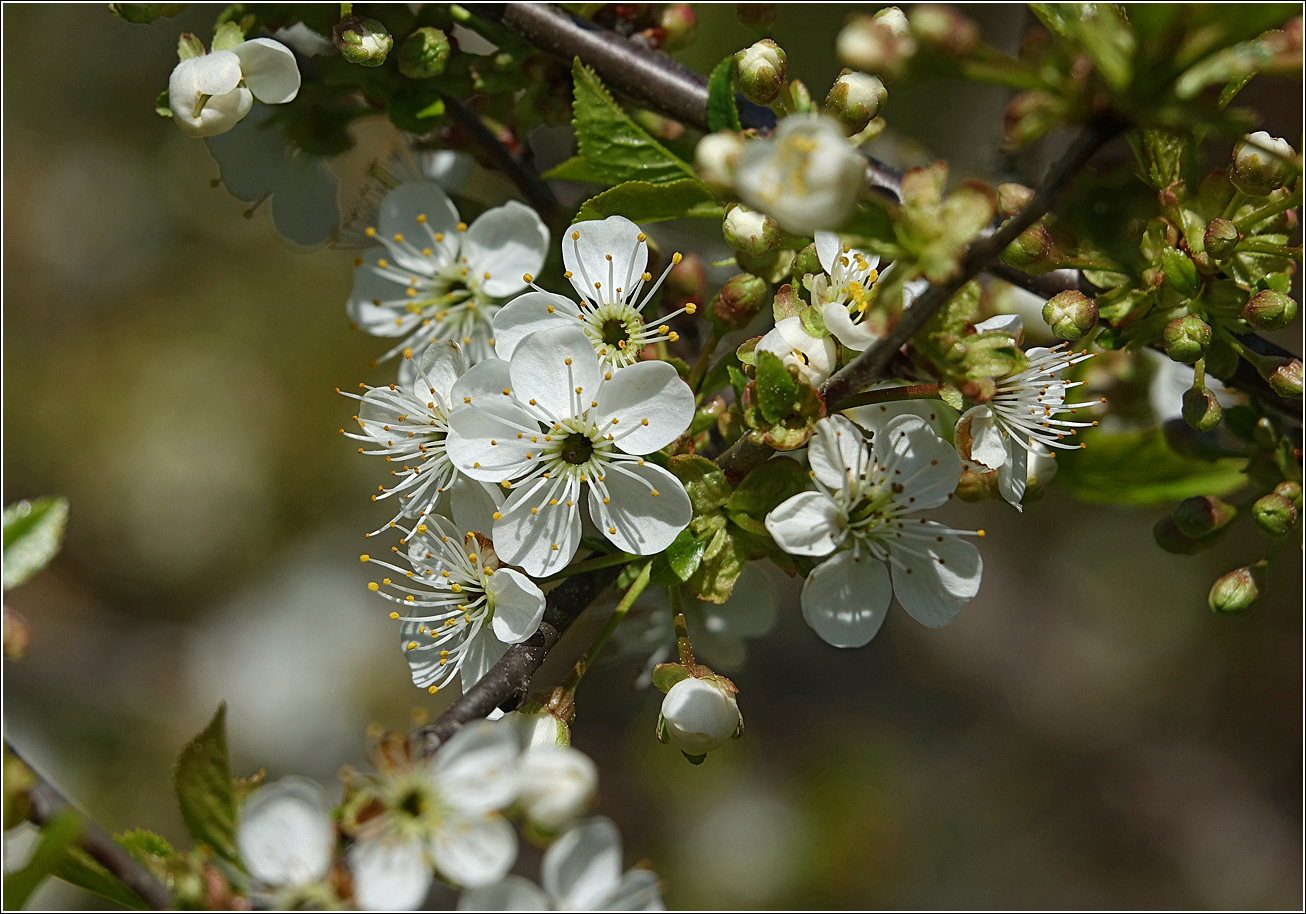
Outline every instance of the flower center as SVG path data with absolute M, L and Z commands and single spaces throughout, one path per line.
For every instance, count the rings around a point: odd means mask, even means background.
M 586 435 L 577 432 L 567 436 L 562 443 L 560 451 L 560 456 L 562 460 L 573 465 L 581 465 L 587 462 L 593 454 L 594 448 L 592 440 Z
M 610 318 L 601 325 L 601 337 L 603 342 L 609 345 L 624 347 L 629 338 L 629 333 L 625 323 L 615 318 Z
M 421 795 L 415 790 L 410 790 L 401 800 L 398 806 L 399 809 L 413 818 L 420 818 L 422 814 L 424 804 Z

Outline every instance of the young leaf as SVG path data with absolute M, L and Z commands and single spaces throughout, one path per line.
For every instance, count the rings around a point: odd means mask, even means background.
M 150 866 L 153 858 L 164 859 L 173 856 L 176 852 L 164 837 L 145 829 L 135 829 L 115 836 L 115 841 L 130 853 L 143 865 Z
M 579 156 L 575 156 L 566 160 L 543 174 L 542 177 L 549 180 L 566 180 L 590 183 L 606 183 L 604 177 L 597 172 L 585 159 Z
M 689 584 L 697 597 L 705 601 L 720 604 L 727 601 L 748 558 L 748 547 L 734 537 L 737 529 L 724 521 L 715 531 L 707 542 L 699 567 L 689 579 Z
M 51 875 L 98 895 L 126 908 L 137 910 L 148 910 L 149 906 L 134 892 L 80 848 L 76 846 L 69 846 L 64 855 L 50 871 Z
M 24 499 L 4 509 L 3 517 L 3 589 L 8 590 L 23 583 L 47 565 L 61 548 L 68 515 L 68 501 L 63 497 L 48 496 L 29 501 Z
M 237 812 L 225 732 L 225 701 L 218 708 L 209 725 L 183 749 L 174 769 L 173 781 L 183 819 L 195 840 L 209 844 L 220 855 L 237 866 L 241 865 L 235 839 Z
M 1061 453 L 1057 460 L 1058 471 L 1054 484 L 1075 498 L 1088 502 L 1145 505 L 1168 504 L 1196 495 L 1224 495 L 1241 487 L 1247 480 L 1242 471 L 1243 460 L 1225 459 L 1209 462 L 1179 455 L 1169 447 L 1160 429 L 1147 431 L 1109 432 L 1094 430 L 1083 436 L 1087 448 Z
M 668 464 L 668 470 L 682 482 L 691 501 L 695 515 L 701 515 L 724 505 L 731 494 L 731 488 L 722 470 L 711 461 L 699 456 L 685 455 L 672 456 Z
M 787 417 L 792 413 L 796 394 L 796 385 L 780 358 L 769 351 L 757 351 L 757 388 L 760 407 L 765 418 L 770 422 L 775 423 Z
M 632 120 L 616 102 L 594 72 L 576 59 L 573 66 L 574 91 L 573 120 L 579 154 L 603 181 L 614 184 L 633 180 L 663 183 L 689 178 L 697 180 L 697 175 L 692 167 L 674 155 Z
M 714 132 L 727 129 L 739 131 L 741 127 L 733 89 L 734 54 L 723 59 L 713 70 L 708 82 L 709 129 Z
M 20 910 L 31 894 L 45 879 L 64 856 L 67 849 L 77 838 L 81 831 L 81 823 L 77 813 L 71 809 L 65 809 L 46 823 L 42 829 L 39 841 L 30 859 L 22 869 L 12 873 L 6 873 L 3 880 L 3 907 L 7 910 Z
M 244 32 L 236 22 L 228 21 L 218 26 L 215 32 L 211 47 L 213 51 L 229 50 L 244 42 L 245 38 Z
M 706 185 L 697 180 L 684 179 L 657 184 L 641 181 L 628 181 L 599 194 L 584 203 L 577 214 L 576 221 L 597 220 L 613 215 L 621 215 L 641 224 L 680 218 L 721 218 L 724 212 Z
M 809 475 L 795 460 L 785 457 L 775 457 L 750 472 L 739 485 L 726 503 L 726 508 L 730 513 L 761 519 L 782 502 L 806 489 Z

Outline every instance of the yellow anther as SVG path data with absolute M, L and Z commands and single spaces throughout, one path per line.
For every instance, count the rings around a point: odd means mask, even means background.
M 367 237 L 375 237 L 376 233 L 376 229 L 373 227 L 368 227 L 364 230 Z
M 406 649 L 411 650 L 417 647 L 418 643 L 415 641 L 411 641 L 406 645 Z
M 369 590 L 374 592 L 379 590 L 379 585 L 375 582 L 369 582 L 367 586 Z
M 469 228 L 465 222 L 459 222 L 456 229 L 460 232 L 465 232 Z
M 359 556 L 361 562 L 365 562 L 369 561 L 370 557 L 366 553 Z
M 683 259 L 681 253 L 677 252 L 672 255 L 672 264 L 675 265 L 679 264 Z
M 401 233 L 396 233 L 394 236 L 394 240 L 398 243 L 404 243 L 404 235 Z
M 427 222 L 427 216 L 424 214 L 420 214 L 416 216 L 416 222 L 419 224 L 423 224 Z
M 647 239 L 645 233 L 639 233 L 636 239 L 640 242 L 645 242 Z
M 650 421 L 646 418 L 642 418 L 641 421 L 641 425 L 644 426 L 648 426 Z
M 523 276 L 523 281 L 529 284 L 529 283 L 533 282 L 533 276 L 529 273 L 524 273 Z
M 652 497 L 658 497 L 660 494 L 658 490 L 654 489 L 653 488 L 650 492 L 650 493 Z
M 413 354 L 411 348 L 405 348 L 402 353 L 405 359 L 411 359 Z
M 565 359 L 565 365 L 566 365 L 570 366 L 572 363 L 572 359 L 569 357 Z M 532 403 L 534 402 L 533 400 Z
M 432 685 L 428 687 L 428 693 L 433 695 L 437 694 L 438 690 L 438 686 Z
M 435 235 L 435 240 L 438 242 L 443 242 L 444 238 L 444 234 L 438 231 Z
M 390 620 L 395 620 L 399 619 L 400 615 L 397 611 L 392 611 L 389 615 Z
M 685 305 L 685 312 L 690 315 L 694 315 L 697 310 L 697 306 L 694 302 L 690 302 Z
M 387 268 L 389 265 L 388 260 L 384 258 L 379 258 L 377 265 L 381 268 Z
M 551 305 L 547 305 L 546 308 L 547 309 L 547 313 L 551 314 L 555 312 L 555 308 Z
M 571 238 L 574 240 L 578 240 L 580 236 L 579 237 L 579 232 L 575 231 L 574 230 L 571 234 Z

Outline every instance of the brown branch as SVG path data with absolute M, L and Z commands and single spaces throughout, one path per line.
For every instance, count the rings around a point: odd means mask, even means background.
M 168 910 L 173 907 L 171 895 L 168 889 L 157 880 L 101 827 L 72 804 L 21 756 L 10 742 L 5 740 L 6 750 L 20 760 L 38 781 L 26 792 L 30 820 L 38 825 L 43 825 L 65 810 L 72 808 L 82 821 L 78 843 L 89 855 L 153 909 Z

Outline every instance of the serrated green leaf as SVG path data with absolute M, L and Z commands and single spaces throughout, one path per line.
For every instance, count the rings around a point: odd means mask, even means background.
M 679 586 L 685 582 L 697 568 L 706 547 L 706 541 L 697 539 L 691 529 L 687 528 L 681 532 L 665 550 L 654 558 L 650 575 L 650 585 L 667 587 Z
M 1168 504 L 1196 495 L 1223 496 L 1241 487 L 1247 482 L 1242 470 L 1244 461 L 1233 459 L 1206 461 L 1181 456 L 1171 449 L 1159 429 L 1114 432 L 1092 430 L 1083 436 L 1084 449 L 1060 452 L 1057 461 L 1059 468 L 1053 484 L 1072 496 L 1086 502 L 1144 505 Z
M 18 871 L 5 874 L 3 880 L 3 907 L 7 910 L 18 910 L 23 906 L 32 893 L 51 873 L 53 869 L 65 855 L 68 848 L 81 833 L 81 822 L 76 812 L 71 809 L 65 809 L 52 818 L 43 826 L 38 844 L 26 865 Z
M 757 351 L 757 384 L 758 402 L 764 417 L 771 423 L 775 423 L 791 415 L 797 391 L 796 383 L 779 357 L 768 351 Z
M 642 181 L 664 183 L 688 178 L 697 180 L 697 175 L 691 166 L 676 156 L 632 120 L 616 102 L 594 72 L 576 59 L 573 65 L 574 96 L 573 105 L 573 124 L 576 134 L 578 153 L 604 182 L 616 184 L 627 181 Z
M 680 480 L 690 498 L 696 516 L 705 514 L 724 505 L 731 494 L 731 487 L 724 473 L 715 463 L 700 456 L 692 455 L 678 455 L 670 458 L 667 469 Z
M 579 156 L 575 156 L 566 160 L 543 174 L 542 177 L 549 180 L 567 180 L 591 183 L 606 183 L 604 178 L 583 158 Z
M 3 515 L 3 589 L 8 590 L 25 582 L 46 566 L 59 551 L 62 545 L 68 514 L 68 501 L 62 497 L 48 496 L 29 501 L 23 500 L 5 508 Z
M 145 829 L 135 829 L 114 836 L 114 840 L 144 865 L 149 865 L 150 858 L 167 858 L 173 856 L 176 852 L 164 837 Z
M 219 25 L 216 29 L 211 46 L 213 51 L 230 50 L 245 41 L 245 35 L 239 24 L 233 21 L 227 21 Z
M 191 33 L 184 33 L 179 36 L 177 52 L 180 60 L 184 60 L 199 57 L 205 55 L 205 50 L 202 41 L 195 35 Z
M 209 844 L 220 856 L 241 867 L 235 836 L 238 809 L 232 786 L 232 778 L 225 731 L 226 704 L 222 702 L 209 725 L 183 749 L 174 769 L 173 782 L 183 820 L 196 841 Z
M 130 909 L 146 911 L 150 907 L 133 891 L 120 881 L 79 847 L 70 844 L 63 856 L 50 871 L 51 875 Z
M 785 457 L 774 457 L 751 471 L 738 486 L 727 501 L 726 506 L 728 511 L 753 518 L 763 518 L 780 503 L 805 490 L 809 479 L 808 473 L 795 460 Z
M 741 369 L 733 365 L 729 365 L 726 370 L 732 388 L 735 394 L 736 403 L 742 403 L 744 398 L 746 388 L 748 383 L 748 379 Z
M 655 667 L 652 674 L 652 682 L 654 686 L 664 693 L 678 683 L 690 677 L 689 671 L 682 665 L 678 663 L 662 663 Z
M 726 56 L 713 70 L 708 81 L 708 99 L 709 129 L 714 132 L 727 129 L 737 131 L 741 130 L 740 122 L 733 89 L 734 54 Z
M 739 541 L 733 534 L 734 528 L 723 521 L 708 541 L 698 568 L 688 581 L 695 595 L 702 600 L 718 604 L 726 602 L 748 558 L 747 546 Z
M 684 179 L 657 184 L 644 181 L 627 181 L 584 202 L 577 215 L 576 221 L 597 220 L 613 215 L 620 215 L 640 224 L 683 218 L 722 218 L 724 211 L 705 184 L 697 180 Z

